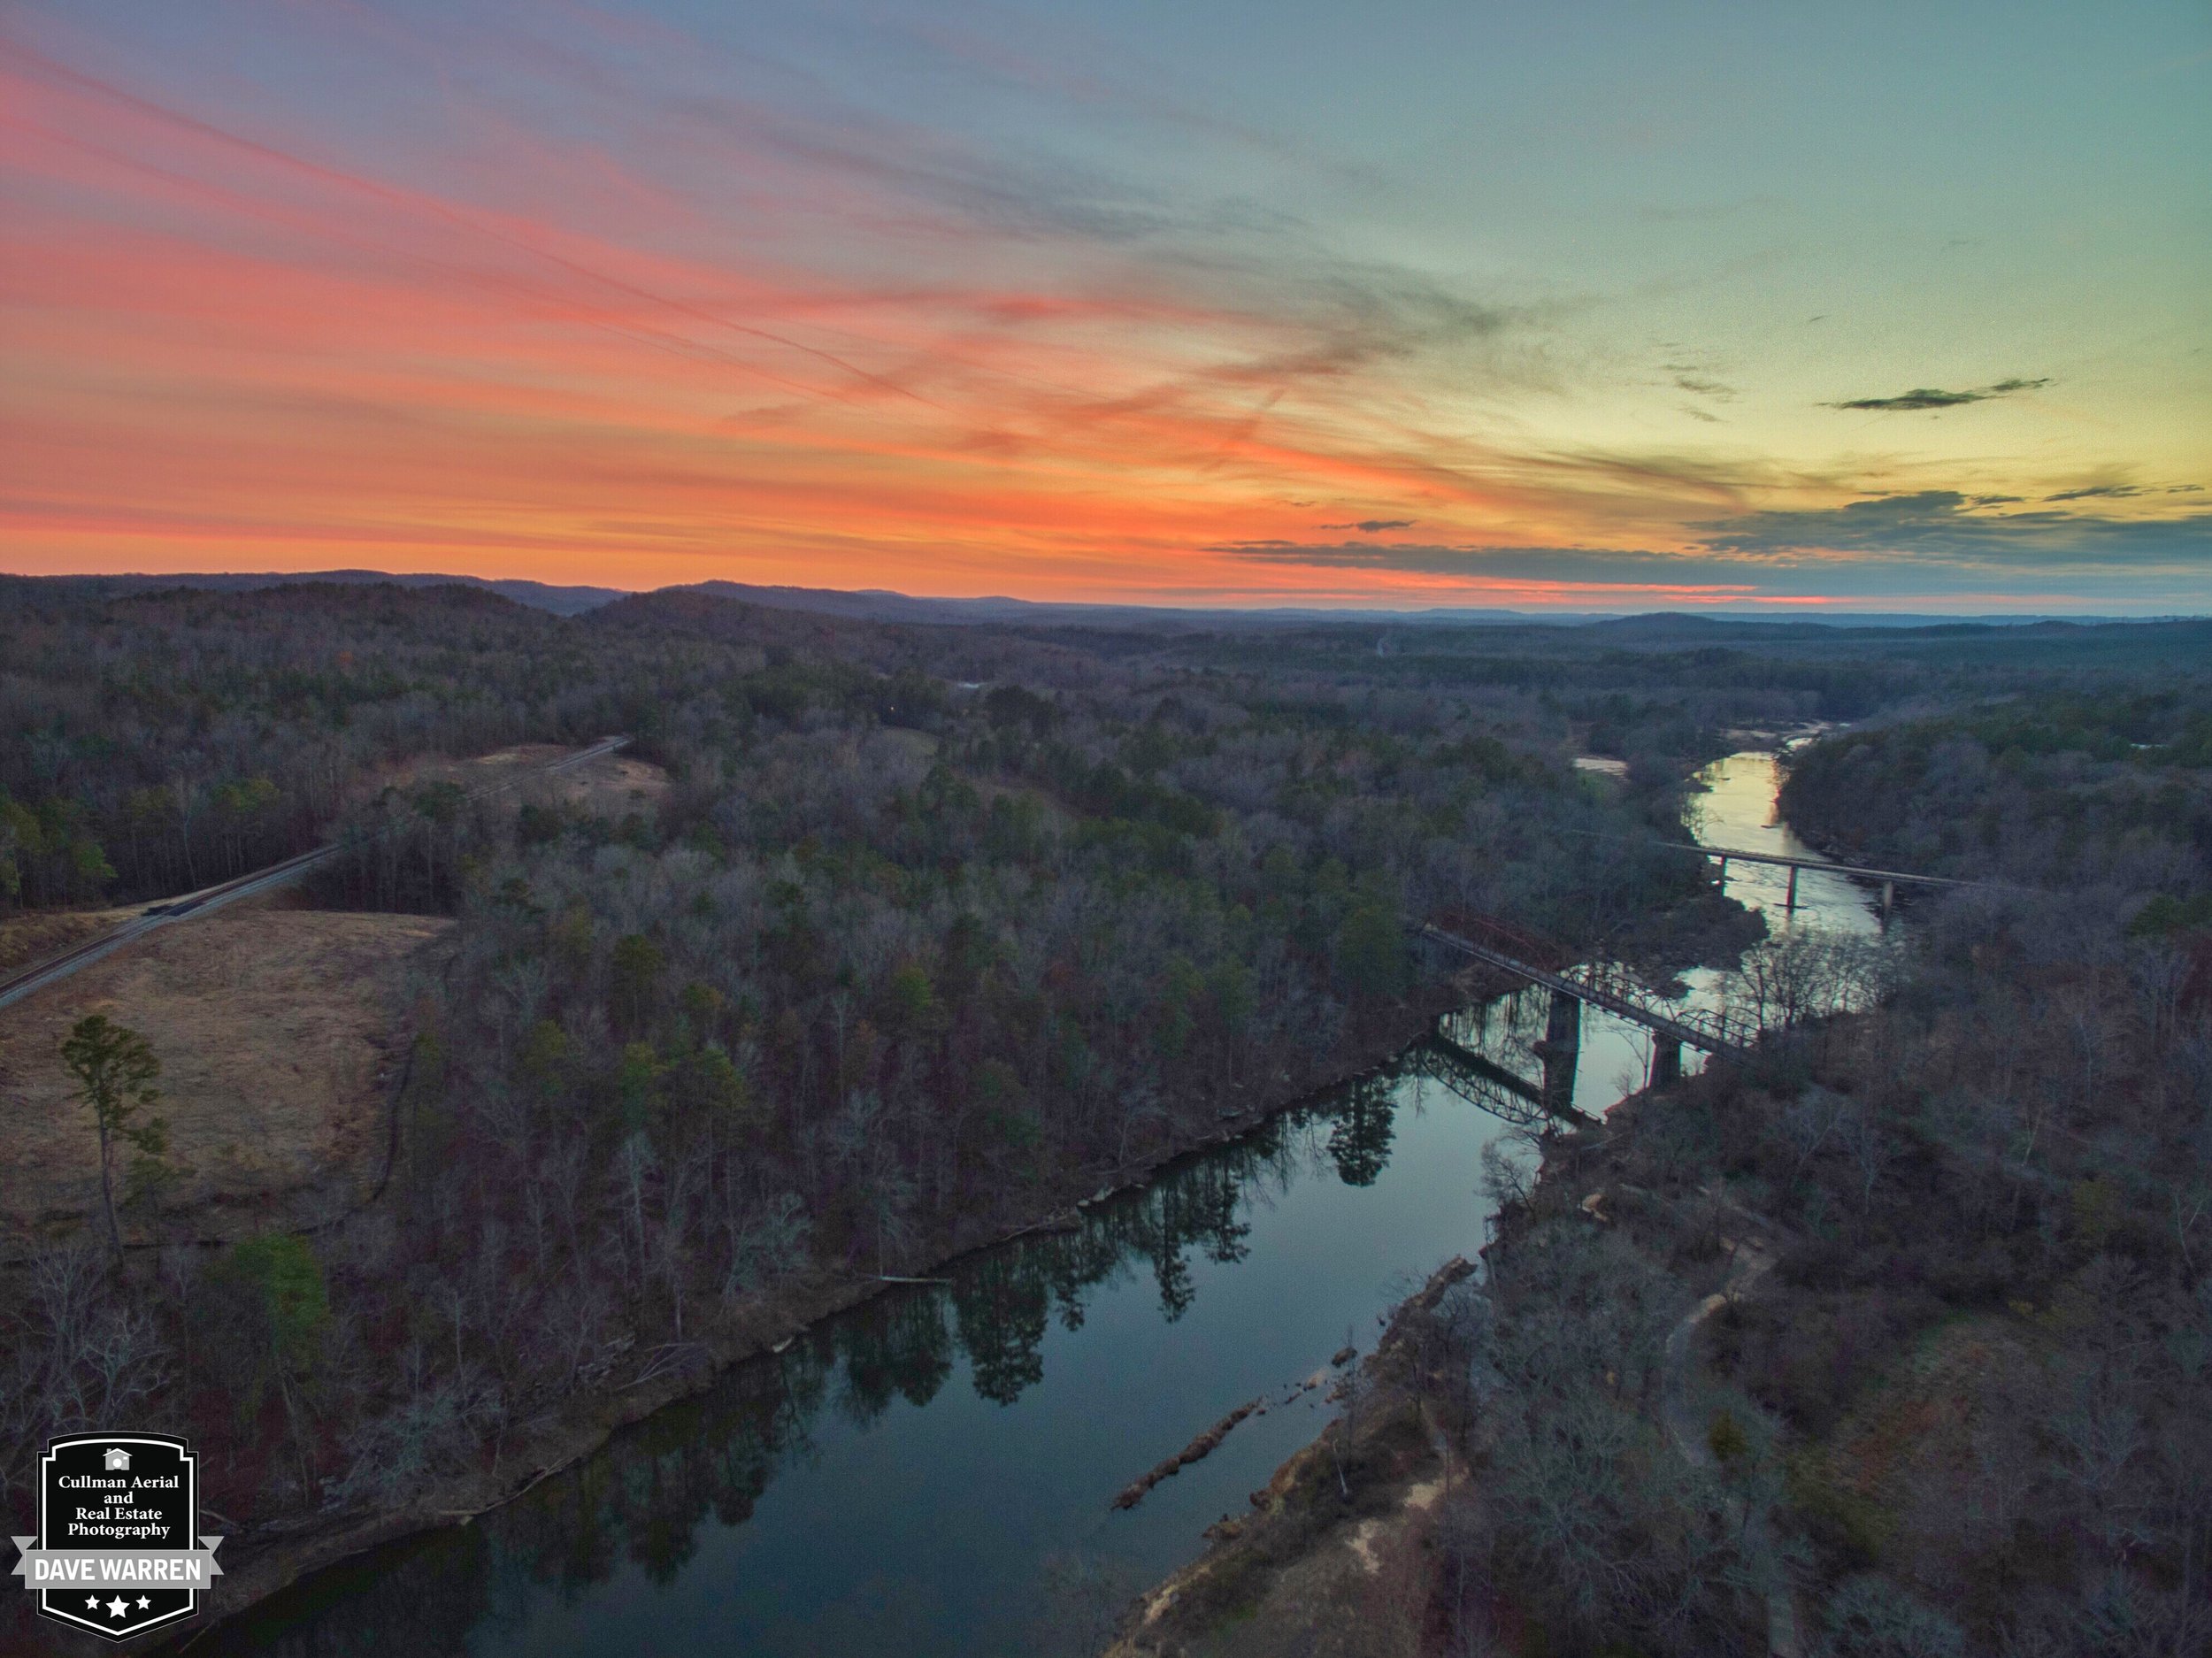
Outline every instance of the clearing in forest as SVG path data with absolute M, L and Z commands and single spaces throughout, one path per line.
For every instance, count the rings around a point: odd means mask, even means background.
M 574 749 L 560 744 L 526 744 L 462 760 L 431 758 L 413 760 L 377 771 L 365 793 L 372 796 L 386 786 L 409 789 L 434 781 L 449 781 L 472 793 L 513 782 L 517 799 L 552 800 L 596 816 L 616 817 L 660 803 L 672 782 L 664 768 L 619 751 L 601 755 L 555 774 L 542 770 Z
M 189 1168 L 164 1200 L 164 1234 L 197 1239 L 232 1238 L 274 1223 L 301 1224 L 365 1196 L 383 1169 L 389 1086 L 403 1055 L 403 1010 L 410 970 L 431 965 L 451 922 L 429 916 L 309 911 L 255 902 L 164 929 L 12 1007 L 0 1033 L 0 1259 L 20 1254 L 33 1240 L 75 1232 L 99 1213 L 99 1163 L 94 1125 L 60 1056 L 60 1044 L 76 1021 L 98 1012 L 143 1034 L 163 1063 L 157 1114 L 169 1125 L 170 1161 Z M 148 1236 L 144 1215 L 130 1216 L 126 1238 Z

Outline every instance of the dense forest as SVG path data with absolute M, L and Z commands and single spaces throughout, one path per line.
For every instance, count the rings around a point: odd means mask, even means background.
M 762 1306 L 924 1263 L 1025 1223 L 1415 1035 L 1437 992 L 1407 948 L 1405 921 L 1445 908 L 1508 911 L 1569 940 L 1644 939 L 1655 917 L 1701 917 L 1710 902 L 1695 860 L 1658 847 L 1678 819 L 1678 777 L 1715 738 L 1694 722 L 1661 783 L 1623 788 L 1575 772 L 1576 721 L 1544 698 L 1286 662 L 1271 671 L 1203 660 L 1207 641 L 837 622 L 677 593 L 557 618 L 466 588 L 78 595 L 27 585 L 0 643 L 7 840 L 18 903 L 162 898 L 327 839 L 349 849 L 309 890 L 313 903 L 452 915 L 459 930 L 411 997 L 411 1051 L 394 1086 L 396 1163 L 380 1201 L 349 1221 L 210 1250 L 169 1245 L 157 1155 L 131 1184 L 120 1272 L 88 1235 L 15 1264 L 2 1470 L 19 1506 L 36 1443 L 68 1425 L 130 1412 L 184 1423 L 207 1448 L 210 1502 L 237 1522 L 387 1501 L 493 1455 L 514 1426 L 646 1362 L 694 1364 Z M 602 817 L 549 795 L 470 796 L 449 780 L 404 781 L 409 761 L 623 733 L 672 779 L 658 804 Z
M 1405 1309 L 1405 1338 L 1349 1395 L 1329 1436 L 1342 1488 L 1325 1459 L 1287 1470 L 1249 1534 L 1233 1533 L 1171 1616 L 1142 1629 L 1133 1651 L 1249 1654 L 1290 1649 L 1248 1637 L 1260 1584 L 1353 1517 L 1390 1514 L 1403 1469 L 1441 1431 L 1453 1490 L 1433 1530 L 1420 1639 L 1445 1654 L 1814 1652 L 1857 1658 L 2199 1654 L 2212 1642 L 2212 879 L 2203 678 L 2145 672 L 2121 684 L 1978 687 L 1952 709 L 1916 710 L 1799 750 L 1785 794 L 1794 820 L 1870 858 L 1980 883 L 1916 904 L 1901 939 L 1901 971 L 1878 1003 L 1770 1030 L 1753 1057 L 1632 1098 L 1601 1128 L 1552 1136 L 1540 1180 L 1495 1171 L 1504 1217 L 1483 1271 Z
M 2194 1653 L 2212 1633 L 2212 1067 L 2202 944 L 2124 937 L 2103 894 L 1949 907 L 1927 921 L 1918 971 L 1886 1006 L 1770 1043 L 1756 1068 L 1725 1067 L 1614 1117 L 1618 1140 L 1576 1181 L 1540 1184 L 1525 1197 L 1491 1282 L 1458 1309 L 1474 1359 L 1461 1398 L 1483 1497 L 1457 1518 L 1445 1604 L 1462 1651 L 1498 1650 L 1497 1591 L 1540 1626 L 1593 1642 L 1625 1631 L 1653 1652 L 1764 1651 L 1778 1592 L 1828 1652 L 1857 1654 Z M 1702 1351 L 1716 1379 L 1683 1407 L 1697 1458 L 1670 1440 L 1661 1368 L 1670 1331 L 1717 1291 Z M 1613 1228 L 1596 1234 L 1573 1201 L 1602 1190 Z
M 2055 887 L 2093 882 L 2180 900 L 2199 884 L 2212 853 L 2212 691 L 2200 677 L 2152 688 L 2135 684 L 2066 693 L 2033 693 L 1861 730 L 1802 751 L 1785 784 L 1784 810 L 1800 828 L 1822 835 L 1853 856 L 1916 869 Z
M 1029 1224 L 1405 1043 L 1453 994 L 1406 940 L 1409 920 L 1471 910 L 1665 971 L 1746 941 L 1679 838 L 1686 777 L 1739 727 L 1873 718 L 1796 764 L 1790 809 L 1839 847 L 2066 891 L 1961 894 L 1916 923 L 1913 972 L 1878 1009 L 1809 1024 L 1761 1055 L 1616 1116 L 1618 1230 L 1594 1240 L 1565 1178 L 1523 1193 L 1494 1274 L 1447 1301 L 1462 1362 L 1443 1391 L 1487 1494 L 1453 1519 L 1438 1615 L 1462 1652 L 1486 1650 L 1501 1596 L 1572 1649 L 1632 1634 L 1645 1650 L 1724 1650 L 1752 1626 L 1755 1586 L 1787 1562 L 1881 1634 L 1838 1651 L 2061 1650 L 2088 1627 L 2147 1631 L 2132 1651 L 2187 1651 L 2205 1580 L 2208 1386 L 2205 708 L 2185 631 L 1452 627 L 944 626 L 837 619 L 677 590 L 556 617 L 467 587 L 111 592 L 15 582 L 0 636 L 0 903 L 25 912 L 163 899 L 326 841 L 345 848 L 305 894 L 317 906 L 450 916 L 458 925 L 411 986 L 388 1182 L 360 1213 L 209 1249 L 180 1243 L 154 1146 L 130 1185 L 120 1255 L 88 1229 L 12 1263 L 0 1390 L 0 1485 L 19 1516 L 44 1436 L 127 1416 L 173 1423 L 203 1447 L 206 1501 L 244 1536 L 394 1506 L 509 1455 L 511 1442 L 592 1392 L 705 1369 L 776 1320 Z M 1786 1294 L 1735 1305 L 1714 1326 L 1733 1398 L 1717 1472 L 1674 1464 L 1653 1422 L 1654 1333 L 1724 1273 L 1726 1213 L 1755 1215 Z M 667 774 L 664 795 L 610 812 L 540 789 L 487 796 L 414 775 L 420 761 L 612 734 Z M 1999 1350 L 1875 1476 L 1853 1463 L 1917 1353 L 1961 1329 Z M 1617 782 L 1571 764 L 1587 751 L 1630 762 Z M 1203 1221 L 1164 1218 L 1164 1263 Z M 1746 1530 L 1754 1497 L 1787 1517 Z

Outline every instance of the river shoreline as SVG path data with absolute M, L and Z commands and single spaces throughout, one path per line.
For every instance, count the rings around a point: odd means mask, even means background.
M 1441 1015 L 1503 995 L 1513 984 L 1477 966 L 1420 989 L 1356 1039 L 1335 1064 L 1291 1087 L 1222 1109 L 1214 1130 L 1187 1136 L 1125 1168 L 1104 1185 L 1065 1183 L 1017 1223 L 902 1263 L 901 1277 L 863 1277 L 817 1269 L 800 1274 L 765 1299 L 724 1313 L 657 1372 L 649 1362 L 628 1384 L 604 1383 L 571 1395 L 497 1448 L 494 1467 L 449 1478 L 401 1508 L 343 1516 L 303 1516 L 231 1538 L 231 1560 L 211 1621 L 162 1650 L 182 1652 L 211 1632 L 313 1574 L 397 1543 L 471 1524 L 602 1450 L 617 1433 L 676 1403 L 701 1396 L 746 1362 L 784 1350 L 804 1334 L 915 1277 L 936 1277 L 970 1258 L 1041 1232 L 1073 1228 L 1082 1209 L 1154 1181 L 1175 1164 L 1246 1139 L 1277 1118 L 1379 1071 L 1434 1031 Z M 1649 963 L 1666 958 L 1680 965 L 1732 959 L 1763 927 L 1754 916 L 1715 888 L 1632 925 L 1615 943 Z
M 1332 1421 L 1281 1462 L 1268 1483 L 1250 1494 L 1251 1514 L 1230 1517 L 1206 1531 L 1206 1545 L 1195 1558 L 1146 1587 L 1125 1609 L 1105 1658 L 1182 1658 L 1213 1633 L 1225 1615 L 1244 1623 L 1263 1616 L 1259 1581 L 1300 1579 L 1302 1616 L 1325 1606 L 1336 1616 L 1371 1616 L 1371 1587 L 1342 1570 L 1342 1556 L 1359 1560 L 1371 1578 L 1391 1554 L 1417 1578 L 1421 1561 L 1434 1547 L 1434 1496 L 1466 1473 L 1464 1462 L 1427 1414 L 1422 1388 L 1407 1378 L 1420 1362 L 1407 1329 L 1431 1311 L 1445 1290 L 1478 1269 L 1458 1258 L 1388 1311 L 1386 1337 L 1358 1367 L 1370 1396 L 1361 1424 Z M 1627 1089 L 1608 1110 L 1603 1124 L 1548 1137 L 1525 1203 L 1503 1215 L 1497 1235 L 1476 1252 L 1484 1263 L 1509 1255 L 1533 1212 L 1578 1212 L 1600 1228 L 1617 1224 L 1606 1209 L 1620 1134 L 1695 1078 Z M 1714 889 L 1719 904 L 1683 907 L 1659 918 L 1656 955 L 1691 953 L 1705 966 L 1730 965 L 1768 929 L 1761 913 Z M 1385 1451 L 1365 1484 L 1338 1490 L 1323 1473 L 1362 1446 Z M 1798 1652 L 1795 1605 L 1786 1591 L 1769 1596 L 1775 1654 Z M 1720 1302 L 1717 1291 L 1678 1331 L 1670 1355 L 1679 1365 L 1691 1327 Z M 1671 1416 L 1668 1429 L 1694 1457 L 1700 1447 Z M 1410 1415 L 1419 1432 L 1408 1434 L 1401 1418 Z M 1735 1282 L 1733 1250 L 1724 1279 Z M 1764 1224 L 1742 1215 L 1755 1233 Z
M 1385 1332 L 1373 1351 L 1354 1363 L 1365 1398 L 1356 1424 L 1333 1417 L 1286 1457 L 1249 1499 L 1250 1513 L 1227 1516 L 1205 1531 L 1205 1546 L 1194 1559 L 1146 1587 L 1127 1607 L 1103 1658 L 1186 1658 L 1222 1617 L 1243 1622 L 1261 1615 L 1264 1580 L 1300 1577 L 1303 1593 L 1317 1604 L 1335 1596 L 1335 1613 L 1358 1619 L 1376 1612 L 1359 1603 L 1379 1585 L 1379 1559 L 1412 1562 L 1432 1549 L 1437 1498 L 1470 1477 L 1466 1462 L 1430 1410 L 1417 1371 L 1434 1362 L 1415 1332 L 1452 1286 L 1478 1275 L 1496 1255 L 1510 1251 L 1527 1215 L 1507 1215 L 1502 1231 L 1469 1256 L 1455 1255 L 1385 1314 Z M 1579 1208 L 1595 1224 L 1608 1224 L 1590 1199 L 1601 1197 L 1611 1131 L 1594 1125 L 1548 1138 L 1532 1181 L 1529 1204 Z M 1624 1095 L 1614 1109 L 1631 1116 L 1666 1089 L 1647 1086 Z M 1350 1377 L 1339 1377 L 1326 1398 L 1340 1402 Z M 1348 1487 L 1336 1483 L 1345 1465 L 1360 1467 Z M 1343 1570 L 1347 1558 L 1360 1562 L 1363 1571 Z M 1425 1608 L 1404 1608 L 1417 1623 Z
M 401 1508 L 351 1516 L 274 1522 L 259 1533 L 233 1534 L 227 1546 L 226 1571 L 206 1622 L 155 1651 L 182 1653 L 224 1624 L 315 1572 L 396 1543 L 477 1520 L 601 1450 L 616 1433 L 672 1405 L 704 1393 L 737 1366 L 782 1349 L 815 1327 L 910 1279 L 853 1276 L 817 1270 L 806 1273 L 765 1301 L 735 1309 L 693 1342 L 698 1356 L 621 1386 L 602 1386 L 572 1395 L 551 1413 L 557 1420 L 501 1448 L 495 1468 L 451 1478 Z M 1477 969 L 1416 993 L 1328 1071 L 1288 1092 L 1224 1115 L 1217 1128 L 1164 1148 L 1088 1193 L 1064 1187 L 1034 1217 L 910 1263 L 913 1276 L 941 1274 L 967 1259 L 1037 1232 L 1072 1224 L 1081 1209 L 1148 1183 L 1175 1164 L 1241 1140 L 1289 1112 L 1379 1071 L 1431 1032 L 1441 1015 L 1496 992 Z

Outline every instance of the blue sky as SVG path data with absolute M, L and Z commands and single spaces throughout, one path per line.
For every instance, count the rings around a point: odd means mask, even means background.
M 1709 603 L 2170 611 L 2212 606 L 2212 13 L 2204 5 L 1821 7 L 1544 5 L 627 5 L 20 0 L 0 26 L 7 320 L 0 497 L 15 569 L 434 567 L 634 586 L 707 578 L 1166 602 L 1629 606 Z

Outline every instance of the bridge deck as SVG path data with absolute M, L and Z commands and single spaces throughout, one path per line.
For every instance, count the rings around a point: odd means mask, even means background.
M 1963 879 L 1849 865 L 1829 860 L 1695 843 L 1660 842 L 1669 848 L 1698 852 L 1717 860 L 1739 861 L 1830 872 L 1875 881 L 1939 887 L 1965 887 L 1985 885 Z
M 1666 1015 L 1597 984 L 1571 979 L 1430 924 L 1418 928 L 1417 934 L 1578 1001 L 1598 1006 L 1667 1038 L 1711 1055 L 1737 1058 L 1747 1057 L 1747 1048 L 1727 1036 Z

